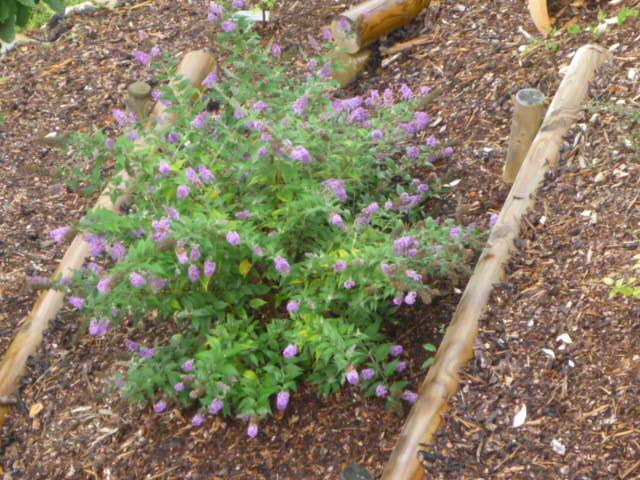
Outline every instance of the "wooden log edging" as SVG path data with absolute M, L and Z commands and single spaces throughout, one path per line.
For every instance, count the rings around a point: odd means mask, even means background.
M 64 293 L 53 288 L 42 292 L 31 312 L 24 318 L 18 331 L 5 353 L 0 364 L 0 428 L 3 425 L 12 403 L 28 359 L 36 351 L 42 340 L 43 334 L 49 323 L 57 314 L 63 305 Z M 203 50 L 198 50 L 186 53 L 177 69 L 178 76 L 187 80 L 191 86 L 199 86 L 206 76 L 214 67 L 214 60 L 211 54 Z M 78 233 L 68 248 L 52 277 L 59 278 L 70 276 L 81 268 L 89 254 L 91 247 L 84 239 L 84 234 Z M 128 199 L 128 194 L 124 193 L 115 202 L 111 202 L 112 184 L 109 184 L 101 194 L 92 209 L 104 209 L 117 212 Z M 168 112 L 167 107 L 158 101 L 152 111 L 152 117 L 156 122 L 156 129 L 160 130 L 171 126 L 176 120 L 175 115 Z M 119 175 L 124 179 L 126 184 L 129 179 L 124 172 Z M 139 147 L 145 146 L 143 137 L 139 142 Z
M 539 32 L 546 36 L 550 33 L 552 26 L 548 13 L 547 0 L 528 0 L 528 9 L 535 25 Z
M 503 276 L 503 264 L 507 260 L 514 241 L 517 236 L 521 219 L 533 202 L 535 194 L 549 167 L 557 162 L 563 137 L 574 122 L 587 92 L 588 86 L 598 69 L 609 57 L 609 51 L 599 46 L 590 44 L 582 47 L 577 51 L 548 110 L 543 123 L 531 146 L 500 213 L 499 219 L 492 229 L 488 240 L 462 296 L 445 335 L 438 349 L 434 362 L 420 388 L 418 399 L 412 408 L 395 447 L 384 470 L 382 480 L 418 480 L 424 478 L 417 457 L 419 444 L 429 444 L 441 422 L 449 398 L 456 393 L 459 382 L 458 372 L 473 355 L 473 348 L 478 329 L 478 321 L 485 308 L 494 284 Z

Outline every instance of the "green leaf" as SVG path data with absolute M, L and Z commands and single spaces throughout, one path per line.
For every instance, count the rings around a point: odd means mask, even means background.
M 429 367 L 434 363 L 435 359 L 434 357 L 429 357 L 423 363 L 421 367 L 423 369 L 425 369 Z
M 20 3 L 18 5 L 17 3 L 16 24 L 17 26 L 22 27 L 26 25 L 30 17 L 31 12 L 30 8 L 27 8 L 24 4 Z
M 60 14 L 64 13 L 65 9 L 65 6 L 62 0 L 44 0 L 56 13 L 60 13 Z
M 17 2 L 25 7 L 31 8 L 35 8 L 36 6 L 36 2 L 35 4 L 34 0 L 17 0 Z
M 15 37 L 15 16 L 10 16 L 0 24 L 0 39 L 8 43 L 12 42 Z
M 423 347 L 424 349 L 429 352 L 436 352 L 437 348 L 432 344 L 431 343 L 427 343 L 423 345 Z
M 265 300 L 258 298 L 253 298 L 249 303 L 250 307 L 254 309 L 258 309 L 259 308 L 267 303 Z

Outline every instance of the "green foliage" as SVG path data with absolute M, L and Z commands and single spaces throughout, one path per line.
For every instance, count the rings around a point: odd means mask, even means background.
M 434 138 L 417 146 L 415 133 L 429 127 L 426 113 L 415 113 L 423 98 L 407 89 L 339 101 L 335 83 L 327 78 L 328 58 L 321 57 L 309 64 L 305 77 L 296 80 L 284 66 L 277 51 L 264 53 L 260 40 L 243 18 L 230 25 L 231 18 L 215 13 L 216 25 L 232 30 L 217 35 L 223 62 L 215 77 L 209 75 L 204 93 L 176 81 L 153 92 L 179 119 L 168 131 L 151 130 L 144 145 L 136 141 L 139 125 L 124 112 L 115 111 L 116 118 L 126 131 L 116 141 L 101 134 L 74 139 L 77 154 L 93 158 L 114 157 L 117 168 L 133 178 L 129 214 L 121 216 L 100 209 L 81 222 L 98 262 L 75 277 L 70 293 L 84 299 L 83 311 L 94 335 L 119 324 L 155 337 L 153 346 L 127 342 L 134 353 L 125 391 L 129 398 L 139 401 L 166 401 L 205 408 L 222 399 L 225 415 L 246 415 L 258 419 L 271 413 L 274 394 L 295 391 L 301 383 L 313 384 L 320 395 L 331 394 L 348 383 L 357 383 L 366 395 L 386 396 L 392 404 L 402 395 L 404 363 L 381 330 L 401 304 L 428 301 L 434 282 L 439 288 L 466 273 L 470 247 L 478 246 L 476 231 L 431 218 L 424 203 L 433 197 L 429 186 L 411 175 L 418 168 L 430 170 L 432 160 L 451 154 Z M 169 57 L 152 61 L 161 85 L 171 81 Z M 114 261 L 98 257 L 106 249 Z
M 604 277 L 603 282 L 612 288 L 608 297 L 613 298 L 618 295 L 631 298 L 640 299 L 640 282 L 637 277 L 619 278 L 615 279 L 610 277 Z M 633 271 L 640 273 L 640 254 L 634 256 L 636 263 L 633 267 Z
M 622 25 L 630 18 L 637 18 L 640 14 L 640 10 L 627 7 L 628 6 L 622 6 L 617 15 L 618 25 Z
M 574 23 L 567 28 L 567 31 L 569 34 L 576 35 L 581 33 L 583 29 L 582 28 L 580 24 L 576 23 Z
M 7 42 L 11 42 L 15 36 L 16 27 L 22 27 L 26 26 L 33 12 L 39 6 L 39 0 L 0 0 L 0 40 Z M 64 13 L 64 3 L 60 0 L 43 0 L 55 12 L 60 13 Z

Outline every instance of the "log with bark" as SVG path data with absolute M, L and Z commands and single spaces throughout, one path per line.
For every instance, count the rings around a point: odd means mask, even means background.
M 33 309 L 21 323 L 18 331 L 4 355 L 0 364 L 0 428 L 3 424 L 13 402 L 19 381 L 25 371 L 27 360 L 36 350 L 41 343 L 43 334 L 49 323 L 56 315 L 63 305 L 64 294 L 60 290 L 49 289 L 41 293 Z M 178 75 L 185 79 L 193 86 L 199 86 L 206 76 L 214 67 L 213 57 L 207 52 L 200 50 L 186 53 L 177 70 Z M 74 239 L 53 275 L 54 278 L 70 277 L 81 268 L 92 247 L 84 240 L 84 236 L 81 232 Z M 113 182 L 103 191 L 93 208 L 117 211 L 126 201 L 126 193 L 112 203 L 111 196 L 114 186 Z M 156 120 L 156 128 L 161 131 L 176 122 L 175 115 L 167 113 L 167 107 L 159 102 L 154 107 L 153 116 Z M 144 147 L 144 138 L 140 138 L 139 148 Z M 121 174 L 125 181 L 129 179 L 126 174 Z
M 343 50 L 347 53 L 352 54 L 357 53 L 378 39 L 407 24 L 429 5 L 430 0 L 367 0 L 348 11 L 338 16 L 332 23 L 331 27 L 338 49 Z
M 608 50 L 595 45 L 585 45 L 577 51 L 565 76 L 548 110 L 543 123 L 531 146 L 500 213 L 499 219 L 492 229 L 489 238 L 463 294 L 444 337 L 438 349 L 434 362 L 420 388 L 418 399 L 412 408 L 395 447 L 383 473 L 382 480 L 416 480 L 424 478 L 417 457 L 419 444 L 430 444 L 439 425 L 448 400 L 456 391 L 459 383 L 458 372 L 473 355 L 473 348 L 478 329 L 478 321 L 485 308 L 494 284 L 500 281 L 503 274 L 503 266 L 508 258 L 517 235 L 522 217 L 533 202 L 535 194 L 544 177 L 546 171 L 557 162 L 563 138 L 581 110 L 581 105 L 587 94 L 588 85 L 598 69 L 609 56 Z

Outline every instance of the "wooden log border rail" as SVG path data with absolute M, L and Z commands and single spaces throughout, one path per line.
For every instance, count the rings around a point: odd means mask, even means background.
M 11 407 L 28 359 L 38 348 L 48 324 L 57 314 L 63 305 L 64 293 L 55 289 L 48 289 L 40 294 L 36 303 L 29 315 L 22 321 L 19 329 L 4 355 L 0 364 L 0 428 L 3 425 Z M 187 52 L 177 68 L 177 75 L 187 80 L 191 86 L 199 87 L 206 76 L 214 67 L 214 60 L 211 54 L 203 50 Z M 74 239 L 62 259 L 52 278 L 72 275 L 76 271 L 81 268 L 89 254 L 90 247 L 80 232 Z M 108 185 L 95 203 L 93 209 L 105 209 L 118 212 L 127 200 L 126 190 L 115 202 L 111 201 L 112 186 Z M 155 119 L 157 130 L 163 130 L 176 122 L 176 116 L 168 112 L 166 107 L 157 101 L 150 118 Z M 144 137 L 139 140 L 139 148 L 144 145 Z M 126 184 L 129 179 L 122 173 Z
M 450 324 L 436 354 L 435 360 L 420 388 L 418 399 L 412 408 L 382 476 L 382 480 L 421 480 L 423 476 L 417 457 L 419 445 L 431 443 L 434 435 L 442 420 L 442 413 L 446 410 L 448 399 L 456 393 L 459 382 L 458 372 L 473 355 L 473 348 L 478 329 L 478 322 L 485 308 L 494 284 L 503 276 L 503 265 L 508 258 L 523 216 L 534 201 L 535 194 L 547 170 L 557 162 L 563 137 L 574 122 L 587 94 L 588 86 L 599 68 L 609 57 L 609 51 L 596 45 L 585 45 L 577 51 L 553 99 L 538 133 L 533 141 L 525 159 L 500 213 L 499 219 L 492 229 L 489 238 L 457 307 Z

